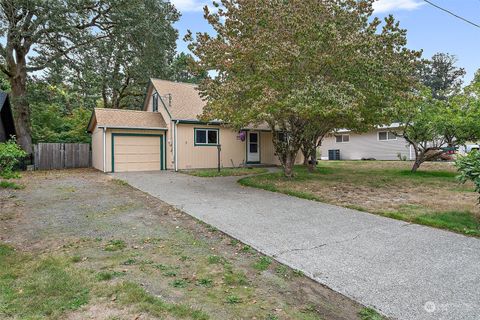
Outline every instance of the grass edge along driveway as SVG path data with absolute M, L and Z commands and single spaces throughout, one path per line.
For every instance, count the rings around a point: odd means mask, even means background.
M 456 179 L 456 171 L 450 164 L 442 163 L 428 163 L 418 172 L 414 174 L 408 170 L 410 163 L 398 161 L 322 161 L 314 174 L 309 174 L 304 166 L 295 167 L 295 178 L 291 179 L 284 178 L 281 172 L 252 176 L 243 178 L 238 181 L 241 185 L 282 193 L 300 198 L 332 204 L 409 222 L 443 229 L 467 235 L 480 237 L 480 215 L 476 200 L 476 195 L 470 185 L 461 185 Z

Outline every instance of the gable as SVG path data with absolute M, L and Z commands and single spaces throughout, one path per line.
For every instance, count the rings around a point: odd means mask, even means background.
M 183 83 L 157 79 L 151 79 L 147 89 L 146 97 L 143 110 L 150 110 L 152 96 L 155 92 L 158 93 L 159 99 L 159 112 L 162 112 L 162 109 L 167 113 L 172 120 L 181 120 L 198 121 L 201 114 L 206 103 L 201 97 L 197 89 L 197 85 L 188 83 Z

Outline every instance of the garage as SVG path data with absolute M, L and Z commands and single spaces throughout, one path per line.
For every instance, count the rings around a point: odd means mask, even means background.
M 150 171 L 159 170 L 164 169 L 164 160 L 163 146 L 164 136 L 161 134 L 140 134 L 118 133 L 112 133 L 112 172 Z

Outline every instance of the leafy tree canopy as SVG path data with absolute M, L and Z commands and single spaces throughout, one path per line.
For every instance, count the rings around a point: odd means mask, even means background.
M 200 84 L 200 91 L 208 102 L 203 116 L 207 119 L 221 119 L 238 129 L 248 124 L 266 123 L 274 130 L 288 132 L 287 139 L 279 139 L 274 134 L 274 145 L 287 174 L 291 175 L 291 168 L 307 131 L 312 131 L 313 142 L 319 133 L 337 127 L 364 129 L 378 123 L 385 123 L 389 117 L 384 111 L 384 107 L 409 91 L 416 81 L 414 74 L 419 53 L 406 49 L 406 33 L 391 16 L 382 21 L 372 17 L 372 0 L 318 1 L 314 0 L 270 1 L 222 0 L 214 13 L 205 8 L 205 17 L 216 32 L 215 37 L 205 33 L 190 34 L 185 38 L 190 41 L 190 49 L 198 58 L 197 69 L 215 71 L 216 75 L 208 78 Z M 315 125 L 306 131 L 307 125 Z

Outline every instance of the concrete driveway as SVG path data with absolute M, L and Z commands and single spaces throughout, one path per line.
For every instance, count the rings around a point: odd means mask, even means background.
M 213 178 L 200 178 L 172 172 L 148 172 L 142 173 L 115 173 L 115 177 L 126 180 L 129 184 L 162 200 L 213 226 L 287 265 L 300 270 L 321 283 L 368 306 L 372 306 L 392 318 L 405 319 L 480 319 L 480 240 L 437 229 L 411 224 L 366 213 L 256 189 L 240 187 L 236 182 L 237 177 Z

